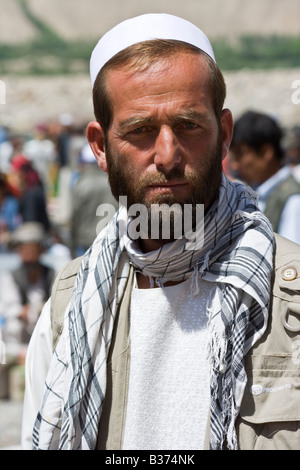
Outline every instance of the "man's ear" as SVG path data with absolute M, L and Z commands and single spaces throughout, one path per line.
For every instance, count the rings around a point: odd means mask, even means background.
M 229 152 L 231 142 L 233 133 L 233 119 L 231 111 L 228 109 L 223 109 L 221 117 L 222 139 L 222 159 L 225 159 Z
M 97 161 L 99 167 L 105 172 L 107 172 L 107 166 L 105 152 L 104 137 L 104 133 L 102 127 L 97 121 L 93 121 L 88 124 L 87 129 L 87 133 L 86 131 L 88 141 Z

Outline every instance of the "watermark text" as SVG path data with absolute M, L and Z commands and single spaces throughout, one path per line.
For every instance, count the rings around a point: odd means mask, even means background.
M 2 104 L 6 104 L 6 85 L 4 81 L 2 80 L 0 80 L 0 105 Z
M 292 84 L 292 89 L 296 89 L 295 90 L 292 94 L 292 95 L 291 99 L 293 104 L 300 104 L 300 80 L 294 80 Z
M 120 217 L 118 221 L 120 238 L 127 232 L 130 239 L 135 240 L 141 239 L 164 240 L 172 240 L 185 238 L 187 241 L 186 249 L 193 250 L 202 248 L 204 243 L 204 204 L 171 204 L 152 204 L 149 208 L 142 204 L 134 204 L 127 208 L 127 197 L 123 196 L 119 198 Z M 116 212 L 115 207 L 110 204 L 100 204 L 96 211 L 96 216 L 101 217 L 96 228 L 96 234 L 99 234 Z M 127 209 L 122 212 L 122 208 Z

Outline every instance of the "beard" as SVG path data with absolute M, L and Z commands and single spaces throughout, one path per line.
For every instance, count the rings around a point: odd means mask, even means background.
M 197 219 L 197 207 L 202 204 L 205 214 L 218 196 L 222 175 L 222 163 L 221 132 L 219 134 L 215 147 L 204 156 L 204 158 L 200 157 L 193 170 L 180 169 L 176 167 L 168 172 L 159 169 L 155 174 L 141 175 L 140 171 L 127 161 L 126 155 L 113 151 L 107 139 L 105 147 L 110 187 L 113 194 L 117 201 L 121 196 L 127 196 L 127 208 L 136 205 L 141 205 L 147 209 L 148 221 L 146 234 L 140 226 L 141 238 L 148 238 L 148 227 L 158 227 L 155 238 L 166 243 L 179 237 L 175 227 L 181 217 L 181 227 L 184 227 L 184 217 L 190 217 L 192 221 L 192 230 L 195 230 Z M 180 183 L 188 183 L 190 190 L 188 195 L 179 197 L 172 193 L 156 194 L 152 197 L 146 196 L 147 187 L 154 185 L 165 184 L 170 181 Z M 164 230 L 167 219 L 169 230 Z

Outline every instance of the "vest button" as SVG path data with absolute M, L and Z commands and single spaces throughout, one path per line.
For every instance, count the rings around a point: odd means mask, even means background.
M 284 268 L 281 273 L 282 279 L 286 281 L 291 281 L 297 278 L 298 273 L 296 269 L 297 268 L 291 267 Z
M 258 384 L 255 384 L 251 386 L 250 389 L 251 394 L 255 395 L 259 395 L 263 392 L 263 388 L 262 386 Z

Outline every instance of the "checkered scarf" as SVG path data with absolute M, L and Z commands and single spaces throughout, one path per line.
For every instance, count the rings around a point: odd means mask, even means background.
M 85 255 L 75 283 L 72 300 L 66 312 L 64 329 L 53 356 L 46 382 L 45 392 L 42 406 L 35 423 L 33 434 L 33 449 L 94 449 L 97 441 L 98 429 L 106 387 L 106 364 L 113 331 L 115 313 L 123 293 L 131 262 L 140 271 L 162 284 L 168 280 L 180 280 L 192 275 L 193 292 L 197 294 L 197 281 L 200 277 L 217 284 L 216 295 L 220 300 L 220 310 L 215 308 L 215 298 L 209 299 L 207 307 L 209 313 L 211 381 L 210 449 L 222 449 L 225 442 L 229 449 L 238 448 L 234 424 L 238 413 L 246 381 L 243 359 L 244 355 L 264 332 L 267 319 L 272 268 L 273 236 L 270 224 L 257 208 L 256 200 L 250 189 L 240 184 L 232 183 L 224 175 L 219 197 L 204 218 L 204 246 L 196 251 L 187 250 L 185 238 L 163 246 L 160 250 L 145 254 L 139 251 L 135 245 L 126 235 L 120 237 L 120 222 L 124 220 L 124 214 L 121 209 L 104 230 L 99 234 L 94 243 Z

